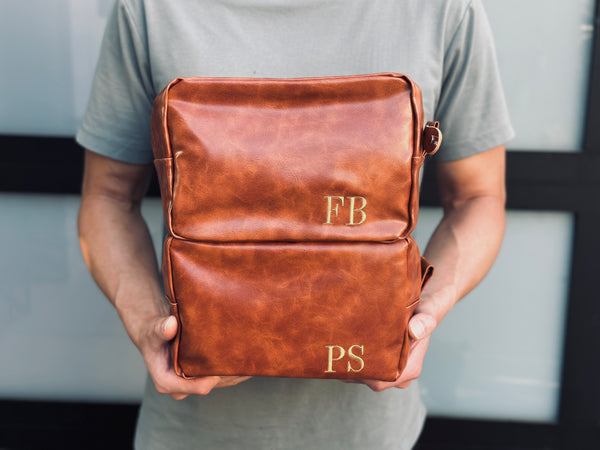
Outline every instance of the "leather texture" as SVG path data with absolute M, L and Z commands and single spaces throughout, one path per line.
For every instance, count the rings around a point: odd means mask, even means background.
M 374 75 L 293 79 L 180 78 L 170 83 L 156 99 L 152 119 L 152 138 L 168 235 L 163 253 L 163 273 L 166 295 L 181 326 L 173 345 L 174 368 L 179 375 L 189 377 L 208 375 L 255 375 L 292 377 L 397 379 L 404 367 L 408 350 L 407 323 L 433 268 L 423 259 L 410 235 L 418 216 L 418 175 L 425 155 L 437 151 L 442 138 L 437 123 L 429 122 L 424 131 L 420 89 L 405 75 L 378 74 Z

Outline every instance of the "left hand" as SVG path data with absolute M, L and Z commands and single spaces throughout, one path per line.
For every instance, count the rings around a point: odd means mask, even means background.
M 421 300 L 409 322 L 409 331 L 411 343 L 406 367 L 399 378 L 392 383 L 374 380 L 348 380 L 365 384 L 375 391 L 381 391 L 392 387 L 407 388 L 411 381 L 419 377 L 431 333 L 454 305 L 481 281 L 492 265 L 501 245 L 505 221 L 505 149 L 503 145 L 469 157 L 447 162 L 437 162 L 437 168 L 441 200 L 445 214 L 425 249 L 424 255 L 436 268 L 436 273 L 428 282 L 421 295 Z
M 366 385 L 375 392 L 379 392 L 391 388 L 407 388 L 413 380 L 417 379 L 421 373 L 423 361 L 429 344 L 430 336 L 438 324 L 430 305 L 426 300 L 422 300 L 415 311 L 408 324 L 410 337 L 411 341 L 407 363 L 399 378 L 391 382 L 365 379 L 361 380 L 344 380 L 344 382 L 353 383 L 361 383 Z

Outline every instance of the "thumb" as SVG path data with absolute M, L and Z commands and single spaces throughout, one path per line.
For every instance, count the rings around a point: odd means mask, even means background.
M 163 340 L 168 341 L 172 340 L 175 336 L 177 332 L 178 324 L 177 320 L 175 316 L 168 316 L 168 317 L 161 319 L 156 322 L 155 332 L 157 336 Z
M 409 322 L 409 332 L 412 339 L 417 340 L 423 339 L 431 334 L 437 325 L 436 321 L 433 316 L 424 313 L 420 313 L 414 315 Z

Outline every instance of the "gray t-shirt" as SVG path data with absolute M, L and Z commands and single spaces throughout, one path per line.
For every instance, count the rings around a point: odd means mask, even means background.
M 108 157 L 132 163 L 151 163 L 150 118 L 154 97 L 176 76 L 297 77 L 394 72 L 410 75 L 423 91 L 426 120 L 440 120 L 445 137 L 437 159 L 445 161 L 463 158 L 505 143 L 512 135 L 501 87 L 489 25 L 479 0 L 118 0 L 107 26 L 88 109 L 76 139 L 83 146 Z M 206 397 L 191 397 L 179 402 L 158 394 L 148 382 L 138 425 L 136 444 L 139 449 L 187 449 L 202 448 L 279 449 L 358 448 L 397 449 L 410 448 L 420 432 L 425 413 L 415 382 L 406 390 L 393 389 L 377 394 L 362 386 L 334 381 L 255 378 L 234 387 L 216 390 Z

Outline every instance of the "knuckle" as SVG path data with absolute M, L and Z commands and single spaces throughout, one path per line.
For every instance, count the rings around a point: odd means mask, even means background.
M 169 394 L 170 392 L 170 391 L 165 385 L 155 381 L 154 384 L 156 391 L 161 394 Z
M 205 396 L 209 394 L 211 392 L 212 388 L 209 386 L 202 386 L 198 388 L 197 393 L 199 395 Z
M 385 386 L 381 383 L 375 383 L 369 386 L 375 392 L 382 392 L 385 388 Z

